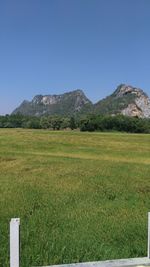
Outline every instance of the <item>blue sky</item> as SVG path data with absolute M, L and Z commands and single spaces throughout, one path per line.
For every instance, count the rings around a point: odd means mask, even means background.
M 142 88 L 150 96 L 150 0 L 0 0 L 0 114 L 9 113 L 25 99 L 31 100 L 34 95 L 39 94 L 58 94 L 79 88 L 84 90 L 85 94 L 94 102 L 112 93 L 118 84 L 125 83 Z

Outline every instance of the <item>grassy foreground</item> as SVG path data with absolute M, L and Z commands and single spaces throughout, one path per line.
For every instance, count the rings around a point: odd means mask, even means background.
M 9 244 L 8 240 L 10 217 L 21 217 L 21 267 L 87 261 L 121 258 L 142 256 L 146 256 L 147 236 L 147 213 L 150 209 L 150 135 L 106 133 L 52 132 L 42 130 L 0 129 L 0 266 L 9 266 Z

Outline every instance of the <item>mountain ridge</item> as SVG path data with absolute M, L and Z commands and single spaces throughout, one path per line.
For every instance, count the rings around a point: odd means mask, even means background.
M 47 115 L 67 115 L 71 116 L 77 114 L 87 113 L 115 115 L 117 114 L 121 114 L 129 116 L 135 116 L 145 118 L 150 118 L 150 99 L 146 93 L 142 89 L 128 85 L 124 84 L 120 84 L 114 91 L 114 92 L 105 98 L 98 101 L 94 104 L 91 100 L 89 100 L 81 89 L 78 89 L 61 94 L 57 95 L 56 94 L 52 95 L 35 95 L 31 101 L 24 100 L 19 107 L 14 110 L 12 114 L 20 113 L 24 115 L 40 116 Z
M 58 95 L 35 95 L 31 101 L 24 100 L 19 107 L 15 109 L 12 113 L 13 114 L 20 113 L 24 115 L 32 115 L 36 116 L 49 115 L 55 115 L 53 114 L 62 115 L 68 115 L 68 114 L 72 115 L 76 112 L 78 112 L 84 107 L 93 105 L 91 101 L 86 97 L 84 93 L 81 89 L 76 89 L 78 90 L 75 90 Z

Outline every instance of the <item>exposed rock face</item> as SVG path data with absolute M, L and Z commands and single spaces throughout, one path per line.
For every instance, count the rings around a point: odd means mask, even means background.
M 27 101 L 23 101 L 22 103 L 18 108 L 14 110 L 14 114 L 19 112 L 20 113 L 24 115 L 40 116 L 45 115 L 53 115 L 57 114 L 64 115 L 72 115 L 77 112 L 81 111 L 84 108 L 92 105 L 91 101 L 86 97 L 82 90 L 79 89 L 77 90 L 59 95 L 37 95 L 33 98 L 31 102 Z
M 38 104 L 36 105 L 40 104 L 47 105 L 52 105 L 58 103 L 61 99 L 62 95 L 49 95 L 41 96 L 43 95 L 38 95 L 34 97 L 32 101 L 33 104 Z
M 142 114 L 141 117 L 149 118 L 150 116 L 150 100 L 147 96 L 143 96 L 141 95 L 140 97 L 135 100 L 136 105 L 142 110 Z
M 131 104 L 129 104 L 128 107 L 121 111 L 122 114 L 127 116 L 131 116 L 142 117 L 142 113 L 141 109 L 139 109 L 137 105 L 133 103 Z
M 127 107 L 120 112 L 123 114 L 129 116 L 134 116 L 146 118 L 150 117 L 150 100 L 146 94 L 141 89 L 132 87 L 133 86 L 122 85 L 119 89 L 117 93 L 116 97 L 123 97 L 126 95 L 130 95 L 134 96 L 133 103 L 129 103 Z

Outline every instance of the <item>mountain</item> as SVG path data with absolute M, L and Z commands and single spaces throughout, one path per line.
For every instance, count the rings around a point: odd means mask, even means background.
M 150 100 L 144 91 L 138 88 L 129 85 L 121 84 L 117 88 L 112 94 L 94 104 L 87 98 L 82 90 L 77 90 L 66 93 L 59 95 L 37 95 L 30 101 L 23 101 L 21 105 L 13 111 L 13 114 L 20 113 L 24 115 L 38 116 L 47 115 L 63 115 L 68 116 L 78 114 L 94 113 L 95 114 L 108 114 L 110 115 L 121 114 L 129 116 L 135 116 L 145 118 L 150 118 Z
M 74 115 L 75 113 L 84 111 L 89 110 L 92 106 L 92 104 L 90 100 L 86 97 L 82 90 L 79 89 L 77 90 L 59 95 L 37 95 L 31 100 L 33 101 L 23 101 L 21 105 L 13 111 L 13 114 L 20 113 L 24 115 L 38 116 L 47 115 Z
M 101 100 L 94 105 L 94 113 L 103 114 L 109 114 L 113 115 L 117 114 L 121 114 L 129 116 L 135 116 L 145 118 L 149 118 L 150 116 L 150 100 L 144 91 L 138 88 L 128 85 L 122 84 L 117 87 L 117 89 L 111 95 L 102 100 Z

